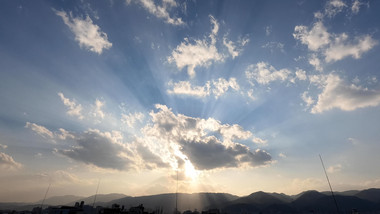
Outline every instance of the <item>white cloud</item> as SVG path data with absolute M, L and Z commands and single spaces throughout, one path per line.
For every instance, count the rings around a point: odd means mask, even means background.
M 19 163 L 14 160 L 13 157 L 5 153 L 1 152 L 0 153 L 0 169 L 5 170 L 16 170 L 21 168 L 22 166 L 23 165 Z M 7 148 L 7 146 L 5 145 L 0 144 L 0 150 L 3 149 L 3 150 Z
M 363 87 L 352 84 L 348 84 L 337 75 L 329 74 L 323 84 L 323 89 L 322 93 L 318 95 L 318 99 L 317 103 L 313 107 L 311 111 L 313 113 L 319 113 L 336 108 L 346 111 L 352 111 L 356 109 L 361 108 L 377 106 L 380 104 L 380 91 L 371 90 Z
M 74 135 L 62 128 L 59 128 L 60 133 L 56 133 L 55 135 L 58 139 L 63 140 L 70 139 L 74 139 L 75 137 Z
M 92 115 L 96 118 L 104 119 L 105 115 L 105 114 L 102 109 L 102 108 L 105 104 L 105 102 L 99 101 L 101 100 L 96 99 L 95 104 L 93 108 L 93 110 Z
M 236 80 L 236 78 L 230 78 L 227 82 L 227 80 L 223 78 L 220 78 L 216 81 L 212 80 L 213 87 L 212 91 L 216 98 L 217 98 L 227 92 L 229 88 L 230 88 L 236 91 L 239 91 L 240 87 Z
M 302 93 L 301 97 L 304 102 L 305 102 L 307 107 L 308 107 L 314 104 L 315 103 L 315 99 L 314 101 L 311 96 L 309 96 L 307 91 L 306 91 Z
M 5 153 L 1 152 L 0 153 L 0 169 L 5 170 L 14 170 L 18 169 L 22 167 L 22 164 L 19 163 L 14 160 L 13 157 Z
M 327 170 L 327 172 L 332 173 L 340 172 L 342 169 L 342 165 L 340 164 L 336 164 L 338 165 L 330 166 Z
M 321 74 L 319 75 L 310 75 L 308 76 L 310 83 L 318 87 L 318 88 L 322 88 L 324 87 L 328 77 L 329 76 Z
M 98 25 L 95 25 L 89 16 L 84 19 L 77 17 L 73 17 L 71 13 L 69 14 L 63 11 L 55 11 L 56 15 L 60 16 L 64 22 L 70 29 L 74 34 L 76 39 L 79 43 L 80 47 L 83 47 L 89 50 L 98 54 L 101 54 L 104 49 L 108 49 L 112 47 L 112 43 L 108 42 L 108 38 L 106 33 L 102 32 Z
M 48 138 L 52 139 L 54 138 L 54 134 L 49 130 L 46 127 L 38 125 L 34 123 L 26 122 L 25 128 L 29 128 L 44 138 Z
M 356 59 L 360 58 L 363 53 L 368 51 L 378 44 L 379 43 L 375 40 L 370 37 L 372 36 L 367 35 L 359 37 L 355 39 L 356 43 L 351 43 L 353 42 L 348 41 L 348 35 L 344 33 L 342 35 L 336 36 L 330 46 L 326 49 L 324 53 L 326 62 L 337 61 L 349 56 L 351 56 Z
M 168 85 L 173 88 L 166 91 L 170 94 L 183 95 L 184 95 L 196 97 L 201 98 L 209 96 L 212 94 L 214 95 L 216 99 L 226 93 L 229 89 L 234 89 L 232 90 L 238 91 L 240 90 L 240 86 L 237 82 L 236 78 L 231 78 L 227 80 L 223 78 L 218 78 L 217 80 L 207 81 L 204 86 L 195 86 L 190 83 L 192 82 L 186 81 L 182 81 L 175 83 L 171 82 L 170 81 Z
M 283 158 L 287 158 L 287 156 L 283 153 L 279 153 L 279 157 Z
M 190 82 L 188 81 L 182 81 L 175 83 L 169 82 L 169 84 L 167 84 L 173 88 L 166 91 L 170 94 L 185 95 L 199 97 L 205 97 L 210 95 L 210 82 L 205 82 L 207 83 L 203 86 L 192 86 Z
M 269 84 L 270 82 L 277 81 L 284 81 L 287 79 L 291 72 L 287 69 L 276 70 L 273 66 L 265 62 L 259 62 L 259 63 L 248 66 L 248 67 L 245 74 L 249 81 L 254 80 L 258 83 L 265 85 Z
M 155 1 L 151 0 L 137 0 L 143 7 L 145 9 L 151 14 L 155 16 L 160 19 L 164 19 L 166 23 L 174 25 L 182 25 L 186 24 L 181 20 L 183 19 L 179 18 L 171 17 L 169 13 L 170 8 L 175 7 L 177 7 L 177 3 L 175 1 L 171 0 L 164 0 L 162 5 L 160 6 L 155 4 Z
M 306 80 L 307 78 L 306 71 L 305 71 L 301 69 L 297 69 L 295 73 L 296 74 L 296 78 L 300 80 Z
M 314 66 L 315 70 L 320 71 L 322 72 L 323 70 L 322 64 L 320 60 L 317 55 L 318 54 L 311 54 L 309 57 L 309 64 L 313 66 Z
M 251 140 L 255 143 L 258 144 L 265 144 L 269 141 L 265 140 L 261 139 L 262 138 L 255 137 Z
M 38 134 L 39 135 L 46 139 L 53 140 L 53 142 L 55 142 L 54 140 L 56 139 L 63 140 L 70 139 L 74 139 L 74 135 L 71 133 L 62 128 L 58 128 L 59 132 L 56 132 L 54 133 L 45 127 L 34 123 L 26 122 L 25 128 L 28 128 L 32 130 Z
M 314 23 L 313 28 L 309 30 L 309 28 L 305 26 L 296 26 L 293 35 L 295 39 L 299 40 L 303 44 L 307 45 L 310 51 L 315 52 L 309 58 L 309 63 L 315 67 L 317 71 L 322 71 L 321 62 L 316 53 L 319 53 L 324 56 L 326 62 L 333 62 L 341 60 L 347 57 L 351 56 L 356 59 L 360 58 L 362 54 L 370 50 L 379 43 L 370 36 L 368 35 L 359 36 L 354 39 L 349 39 L 349 36 L 345 33 L 339 34 L 337 35 L 328 33 L 321 20 Z
M 243 47 L 249 42 L 249 39 L 247 38 L 240 39 L 237 43 L 239 44 L 235 44 L 234 42 L 230 41 L 225 37 L 223 39 L 223 43 L 226 48 L 227 46 L 228 51 L 232 58 L 233 59 L 238 56 L 239 56 L 242 51 L 243 51 Z
M 227 39 L 225 38 L 223 38 L 223 43 L 227 48 L 229 52 L 233 59 L 238 56 L 240 52 L 237 50 L 235 44 L 231 41 L 227 41 Z
M 142 122 L 144 121 L 145 115 L 143 113 L 139 112 L 134 112 L 136 113 L 122 114 L 122 116 L 121 121 L 129 127 L 133 129 L 137 121 Z
M 351 9 L 354 14 L 357 14 L 359 12 L 361 3 L 359 0 L 355 0 L 352 5 Z
M 341 12 L 347 5 L 341 0 L 331 0 L 327 2 L 325 9 L 325 13 L 328 17 L 332 17 Z
M 310 29 L 306 26 L 296 26 L 294 32 L 293 37 L 298 40 L 300 40 L 302 44 L 304 44 L 308 46 L 309 50 L 316 51 L 322 47 L 330 43 L 330 35 L 327 31 L 327 30 L 323 24 L 322 21 L 317 21 L 319 22 L 314 23 L 313 28 L 309 30 Z
M 84 117 L 81 112 L 82 111 L 82 107 L 81 104 L 76 104 L 75 100 L 71 100 L 67 98 L 61 92 L 57 94 L 61 99 L 63 103 L 68 109 L 67 114 L 71 116 L 77 116 L 78 118 L 78 119 L 82 120 Z
M 168 57 L 168 63 L 175 63 L 178 69 L 182 69 L 187 66 L 187 70 L 190 77 L 195 77 L 195 68 L 199 66 L 202 67 L 206 67 L 214 61 L 223 61 L 224 57 L 219 53 L 215 45 L 216 43 L 216 36 L 218 32 L 219 27 L 218 23 L 214 17 L 210 16 L 210 20 L 213 26 L 210 36 L 209 34 L 210 42 L 206 39 L 200 40 L 194 40 L 194 43 L 190 43 L 188 38 L 184 38 L 186 40 L 176 47 L 172 52 L 171 56 Z

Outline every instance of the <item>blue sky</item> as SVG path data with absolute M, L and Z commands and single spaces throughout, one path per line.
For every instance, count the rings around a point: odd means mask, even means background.
M 318 155 L 323 157 L 334 188 L 340 190 L 380 187 L 380 173 L 376 170 L 379 160 L 380 82 L 378 59 L 380 55 L 379 2 L 359 0 L 301 1 L 179 1 L 169 0 L 83 1 L 1 1 L 0 7 L 0 169 L 1 201 L 34 201 L 42 198 L 47 186 L 51 184 L 49 195 L 75 194 L 84 196 L 94 194 L 100 178 L 100 193 L 120 192 L 129 195 L 142 195 L 175 192 L 176 172 L 180 175 L 179 192 L 227 192 L 239 195 L 245 195 L 259 190 L 292 194 L 311 189 L 328 190 Z

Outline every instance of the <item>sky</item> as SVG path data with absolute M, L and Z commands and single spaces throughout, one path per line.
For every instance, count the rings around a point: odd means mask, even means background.
M 380 45 L 380 1 L 358 0 L 226 1 L 122 0 L 76 1 L 66 0 L 52 1 L 4 0 L 0 5 L 0 201 L 32 202 L 43 198 L 49 185 L 47 196 L 70 195 L 88 196 L 95 194 L 99 183 L 98 194 L 117 193 L 136 196 L 175 192 L 178 179 L 178 192 L 224 192 L 242 196 L 258 191 L 297 194 L 306 190 L 329 190 L 319 157 L 321 154 L 334 191 L 355 189 L 380 188 L 380 173 L 378 166 L 380 159 L 380 73 L 379 69 Z

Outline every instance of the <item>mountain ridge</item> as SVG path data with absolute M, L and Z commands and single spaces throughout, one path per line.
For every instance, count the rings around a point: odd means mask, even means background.
M 310 190 L 294 195 L 287 195 L 283 193 L 270 193 L 259 191 L 241 197 L 227 193 L 212 193 L 208 192 L 194 193 L 178 193 L 178 210 L 184 211 L 187 210 L 206 210 L 215 208 L 221 210 L 226 213 L 256 213 L 254 212 L 274 213 L 278 212 L 283 213 L 299 213 L 312 211 L 321 212 L 336 212 L 336 208 L 332 196 L 325 192 L 319 192 L 315 190 Z M 102 194 L 96 195 L 95 206 L 111 207 L 114 203 L 122 205 L 126 208 L 143 204 L 147 211 L 152 211 L 162 207 L 165 213 L 172 213 L 175 208 L 176 193 L 169 193 L 141 196 L 129 196 L 122 194 L 112 193 L 114 194 Z M 345 212 L 355 209 L 365 212 L 380 212 L 380 189 L 373 188 L 359 191 L 354 190 L 346 191 L 340 193 L 336 192 L 335 197 L 340 209 Z M 46 199 L 44 207 L 52 206 L 51 202 L 60 198 L 67 200 L 71 197 L 79 200 L 90 206 L 93 204 L 95 195 L 84 197 L 69 195 L 64 196 L 55 196 Z M 0 203 L 0 210 L 10 209 L 13 210 L 29 210 L 36 206 L 40 206 L 40 203 Z M 66 204 L 59 204 L 62 205 L 74 206 L 75 200 Z

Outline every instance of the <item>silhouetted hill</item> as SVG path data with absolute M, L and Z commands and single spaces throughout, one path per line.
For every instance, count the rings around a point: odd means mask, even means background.
M 229 202 L 238 198 L 239 197 L 230 194 L 222 193 L 196 193 L 190 194 L 178 193 L 178 210 L 193 210 L 195 209 L 200 210 L 212 208 L 220 208 Z M 112 205 L 110 204 L 117 203 L 123 205 L 127 208 L 141 204 L 143 204 L 145 208 L 153 210 L 159 207 L 163 208 L 165 213 L 171 213 L 175 208 L 176 193 L 170 193 L 168 194 L 164 194 L 148 196 L 132 197 L 126 197 L 109 202 L 107 205 Z
M 328 196 L 322 193 L 315 191 L 308 191 L 303 194 L 293 202 L 292 201 L 293 209 L 299 212 L 308 212 L 312 211 L 315 212 L 337 212 L 337 209 L 334 200 L 332 196 Z M 366 212 L 373 211 L 377 210 L 378 208 L 376 204 L 367 200 L 364 200 L 354 196 L 335 195 L 336 200 L 339 208 L 341 212 L 351 212 L 351 210 L 356 209 L 362 212 Z
M 55 196 L 48 198 L 44 201 L 44 205 L 53 205 L 51 206 L 63 205 L 70 204 L 77 201 L 80 201 L 85 197 L 81 196 L 70 195 L 67 195 L 63 196 Z M 36 204 L 41 204 L 43 200 L 39 200 L 41 201 L 36 202 Z
M 240 198 L 230 202 L 229 204 L 223 207 L 223 212 L 230 213 L 253 213 L 258 212 L 271 213 L 275 213 L 285 211 L 290 213 L 294 211 L 293 210 L 289 203 L 292 199 L 291 197 L 276 193 L 267 193 L 261 191 L 250 194 L 251 195 Z
M 96 206 L 103 206 L 111 201 L 126 197 L 127 196 L 123 194 L 119 194 L 113 193 L 111 194 L 100 194 L 96 195 L 95 207 Z M 71 202 L 68 204 L 66 205 L 70 205 L 72 206 L 77 201 L 84 201 L 85 203 L 86 204 L 91 205 L 94 203 L 95 195 L 85 198 L 81 198 L 80 200 L 76 200 Z
M 284 202 L 289 203 L 293 201 L 294 199 L 290 196 L 287 195 L 283 193 L 267 193 L 278 199 Z
M 263 206 L 267 206 L 273 204 L 284 204 L 285 202 L 267 193 L 261 191 L 250 194 L 249 196 L 242 197 L 236 200 L 231 202 L 233 204 L 254 204 L 254 205 L 262 207 Z
M 373 189 L 369 189 L 361 191 L 354 195 L 356 196 L 356 197 L 370 201 L 377 203 L 380 203 L 380 189 L 371 188 Z
M 327 192 L 320 192 L 312 190 L 304 192 L 294 196 L 290 196 L 283 194 L 274 193 L 256 192 L 244 197 L 239 197 L 234 195 L 223 193 L 200 193 L 188 194 L 178 193 L 178 209 L 181 211 L 198 209 L 199 211 L 216 208 L 220 209 L 222 213 L 238 214 L 243 213 L 305 213 L 313 212 L 324 213 L 335 213 L 337 212 L 333 197 Z M 158 208 L 162 208 L 165 214 L 172 213 L 175 208 L 176 202 L 176 193 L 134 197 L 118 194 L 97 195 L 96 206 L 102 206 L 109 207 L 115 203 L 122 205 L 127 209 L 132 206 L 136 206 L 143 204 L 147 211 L 153 211 Z M 361 213 L 380 213 L 380 189 L 369 189 L 361 191 L 347 191 L 335 194 L 338 205 L 341 213 L 350 213 L 354 208 Z M 71 198 L 76 200 L 65 204 L 72 206 L 77 201 L 84 200 L 86 205 L 92 205 L 94 200 L 94 196 L 83 198 L 76 196 L 60 196 L 46 199 L 44 208 L 49 204 L 62 204 Z M 30 210 L 36 206 L 40 206 L 40 203 L 35 204 L 17 203 L 0 203 L 0 210 Z M 62 203 L 58 203 L 60 199 Z
M 361 191 L 355 190 L 347 190 L 349 191 L 335 192 L 334 190 L 334 195 L 352 196 L 354 196 Z M 324 192 L 320 192 L 328 196 L 331 196 L 331 191 L 322 191 Z
M 314 190 L 309 190 L 311 191 L 307 191 L 300 194 L 298 198 L 293 201 L 292 204 L 296 207 L 307 207 L 316 202 L 314 201 L 327 196 L 319 192 Z

